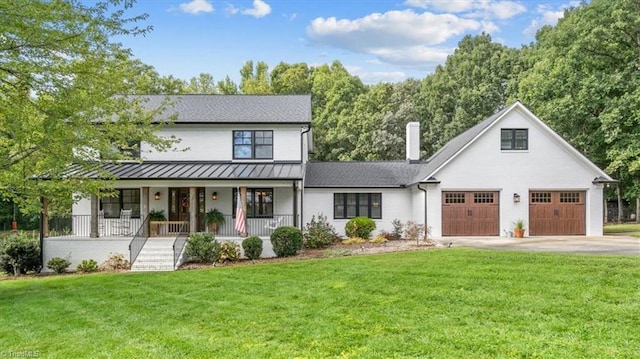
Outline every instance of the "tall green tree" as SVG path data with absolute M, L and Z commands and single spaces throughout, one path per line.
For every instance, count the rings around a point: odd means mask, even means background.
M 270 76 L 273 93 L 278 94 L 307 94 L 311 92 L 311 72 L 306 63 L 289 64 L 281 62 L 272 69 Z
M 189 81 L 185 89 L 185 93 L 200 94 L 213 94 L 217 93 L 216 83 L 212 75 L 208 73 L 201 73 L 196 77 L 192 77 Z
M 116 36 L 140 36 L 151 30 L 149 26 L 137 25 L 147 20 L 147 15 L 126 17 L 134 1 L 113 0 L 87 3 L 73 0 L 8 0 L 0 3 L 0 197 L 17 202 L 24 211 L 38 211 L 38 196 L 71 198 L 70 193 L 96 193 L 105 183 L 69 178 L 64 174 L 72 162 L 86 169 L 96 169 L 95 159 L 106 161 L 128 158 L 128 154 L 113 150 L 117 147 L 136 147 L 140 140 L 148 142 L 159 150 L 165 149 L 173 141 L 158 138 L 152 115 L 143 110 L 141 105 L 120 94 L 137 93 L 136 83 L 130 79 L 132 68 L 140 65 L 132 60 L 129 51 L 110 39 Z M 46 175 L 47 181 L 38 180 Z M 103 120 L 99 126 L 95 120 Z
M 501 44 L 493 42 L 487 33 L 475 36 L 466 35 L 459 43 L 458 48 L 447 59 L 444 65 L 438 66 L 433 74 L 426 77 L 423 82 L 420 114 L 421 124 L 424 129 L 423 141 L 428 155 L 432 154 L 452 138 L 492 114 L 505 105 L 510 81 L 518 75 L 513 71 L 519 71 L 518 52 Z
M 629 199 L 640 196 L 640 2 L 636 0 L 594 0 L 566 11 L 563 17 L 556 26 L 545 28 L 538 32 L 536 45 L 531 54 L 535 59 L 535 65 L 522 76 L 519 88 L 519 96 L 546 122 L 582 152 L 620 180 L 624 195 Z
M 269 77 L 268 65 L 264 62 L 260 61 L 254 66 L 253 61 L 249 60 L 243 66 L 240 71 L 241 76 L 240 91 L 244 94 L 268 94 L 272 93 Z
M 218 81 L 217 85 L 219 93 L 224 94 L 237 94 L 239 93 L 239 89 L 237 84 L 227 75 L 224 80 L 222 80 Z

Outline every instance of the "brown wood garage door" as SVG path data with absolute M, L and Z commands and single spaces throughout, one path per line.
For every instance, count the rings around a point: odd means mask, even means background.
M 443 192 L 442 199 L 443 236 L 495 236 L 499 235 L 499 192 Z
M 530 192 L 529 205 L 529 235 L 584 235 L 586 232 L 585 217 L 585 192 L 581 191 L 535 191 Z

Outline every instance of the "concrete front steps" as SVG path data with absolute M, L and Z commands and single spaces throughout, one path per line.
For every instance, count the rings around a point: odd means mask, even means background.
M 174 267 L 173 238 L 149 238 L 142 249 L 137 258 L 131 267 L 131 271 L 171 271 L 175 270 Z

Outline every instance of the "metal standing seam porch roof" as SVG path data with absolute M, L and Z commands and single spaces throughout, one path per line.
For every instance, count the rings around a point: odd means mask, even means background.
M 118 164 L 112 164 L 101 166 L 103 170 L 120 180 L 206 180 L 233 180 L 237 179 L 248 180 L 301 180 L 303 175 L 303 165 L 299 163 L 241 163 L 219 162 L 177 162 L 150 161 L 142 163 L 130 162 L 125 162 Z M 69 177 L 100 178 L 99 171 L 86 171 L 77 165 L 73 165 L 65 175 Z

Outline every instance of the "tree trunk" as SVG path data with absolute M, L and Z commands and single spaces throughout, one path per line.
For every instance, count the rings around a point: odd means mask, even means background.
M 620 185 L 618 184 L 616 187 L 616 191 L 618 207 L 617 221 L 618 223 L 622 223 L 622 215 L 623 210 L 621 193 L 620 189 Z
M 640 223 L 640 198 L 639 196 L 636 200 L 636 208 L 635 215 L 636 215 L 635 219 L 636 223 Z

